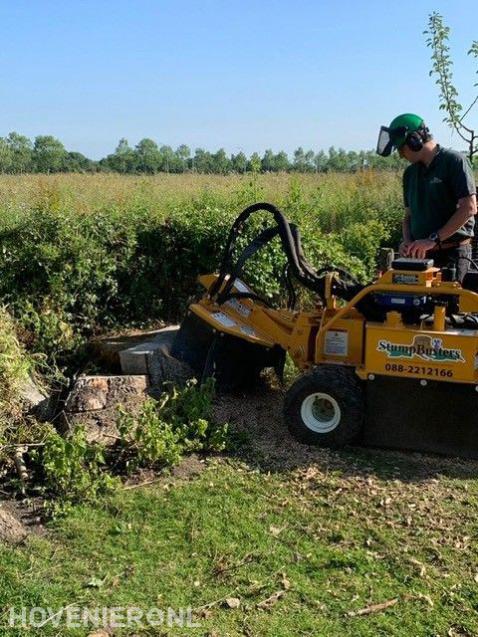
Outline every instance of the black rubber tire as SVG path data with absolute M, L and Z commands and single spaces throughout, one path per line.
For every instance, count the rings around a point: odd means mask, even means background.
M 335 448 L 356 442 L 362 431 L 364 416 L 364 402 L 363 389 L 360 381 L 352 368 L 335 365 L 321 365 L 297 379 L 289 389 L 286 395 L 284 403 L 284 418 L 290 432 L 296 439 L 303 443 Z M 314 431 L 306 425 L 301 415 L 302 404 L 307 397 L 318 392 L 328 394 L 336 401 L 340 409 L 340 420 L 334 429 L 325 433 Z

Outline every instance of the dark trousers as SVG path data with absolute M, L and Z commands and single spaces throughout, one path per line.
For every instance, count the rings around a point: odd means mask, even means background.
M 471 259 L 472 253 L 472 248 L 471 244 L 461 246 L 428 252 L 427 257 L 433 259 L 435 267 L 445 267 L 455 265 L 457 275 L 456 277 L 459 282 L 462 282 L 470 267 L 470 262 L 466 259 Z

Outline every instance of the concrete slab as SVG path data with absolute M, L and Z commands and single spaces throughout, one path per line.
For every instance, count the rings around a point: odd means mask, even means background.
M 163 330 L 169 328 L 158 328 L 158 329 L 146 331 L 142 330 L 129 330 L 125 333 L 109 335 L 94 338 L 89 343 L 89 353 L 91 358 L 97 361 L 101 364 L 102 368 L 113 373 L 120 372 L 120 358 L 119 353 L 124 350 L 130 348 L 147 341 L 153 341 Z
M 124 374 L 150 374 L 151 360 L 153 355 L 160 354 L 168 356 L 174 339 L 179 328 L 177 325 L 173 325 L 157 332 L 153 339 L 149 339 L 132 347 L 120 351 L 119 354 L 121 369 Z

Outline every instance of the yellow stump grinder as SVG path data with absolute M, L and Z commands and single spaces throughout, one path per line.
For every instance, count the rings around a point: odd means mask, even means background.
M 337 268 L 314 269 L 305 259 L 298 230 L 275 206 L 259 202 L 245 209 L 232 225 L 219 273 L 200 276 L 199 281 L 207 289 L 200 301 L 191 305 L 173 345 L 171 355 L 188 363 L 200 379 L 214 375 L 219 390 L 243 389 L 255 382 L 262 368 L 272 367 L 281 375 L 287 352 L 301 373 L 287 391 L 284 404 L 284 417 L 291 434 L 304 443 L 333 447 L 357 443 L 366 445 L 419 450 L 478 458 L 478 271 L 469 271 L 462 285 L 455 280 L 454 266 L 437 269 L 431 259 L 396 259 L 371 285 L 360 284 L 345 271 Z M 273 308 L 241 279 L 245 263 L 276 236 L 280 238 L 288 262 L 289 300 L 287 308 Z M 249 216 L 258 211 L 271 213 L 275 223 L 263 231 L 233 259 L 238 236 Z M 312 292 L 318 301 L 313 311 L 295 311 L 294 280 Z

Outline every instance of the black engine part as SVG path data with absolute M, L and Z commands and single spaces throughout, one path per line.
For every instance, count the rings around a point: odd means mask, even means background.
M 217 390 L 222 392 L 251 389 L 257 382 L 261 371 L 265 368 L 273 368 L 280 379 L 282 379 L 286 353 L 280 346 L 275 346 L 268 348 L 222 332 L 218 332 L 194 313 L 190 312 L 182 324 L 173 344 L 171 351 L 172 356 L 188 364 L 201 382 L 210 377 L 215 377 Z

